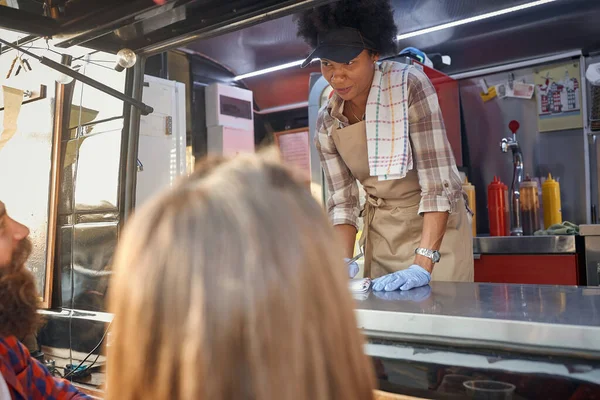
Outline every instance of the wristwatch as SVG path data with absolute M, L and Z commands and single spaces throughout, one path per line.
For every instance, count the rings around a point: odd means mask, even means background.
M 439 251 L 422 248 L 417 248 L 414 253 L 428 258 L 432 260 L 433 263 L 437 263 L 439 262 L 441 257 Z

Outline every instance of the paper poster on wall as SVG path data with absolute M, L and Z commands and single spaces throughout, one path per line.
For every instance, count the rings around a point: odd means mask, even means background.
M 309 129 L 299 129 L 297 130 L 293 130 L 275 133 L 275 140 L 282 155 L 284 163 L 295 167 L 302 176 L 306 183 L 310 184 L 310 154 L 309 133 Z
M 511 84 L 507 82 L 495 86 L 497 95 L 499 99 L 507 98 L 508 97 L 522 99 L 531 99 L 535 90 L 535 85 L 528 84 L 523 82 L 514 82 Z
M 580 72 L 580 65 L 579 61 L 571 62 L 555 65 L 539 69 L 534 75 L 534 80 L 536 88 L 536 92 L 538 119 L 538 130 L 542 132 L 583 128 L 583 119 L 581 109 L 581 96 L 582 84 Z
M 0 132 L 0 151 L 4 147 L 17 131 L 17 121 L 21 110 L 23 99 L 23 91 L 8 87 L 2 86 L 4 110 L 3 128 Z

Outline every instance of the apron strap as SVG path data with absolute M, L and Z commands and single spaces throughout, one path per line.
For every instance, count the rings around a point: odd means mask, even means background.
M 384 205 L 385 201 L 382 199 L 367 194 L 366 201 L 363 209 L 361 212 L 361 217 L 363 217 L 363 226 L 364 224 L 363 232 L 359 241 L 359 245 L 364 249 L 364 258 L 365 262 L 364 267 L 364 271 L 365 277 L 371 277 L 372 247 L 369 238 L 369 233 L 376 209 Z

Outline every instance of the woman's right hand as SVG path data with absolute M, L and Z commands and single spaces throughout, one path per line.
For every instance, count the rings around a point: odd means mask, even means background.
M 348 269 L 348 274 L 350 279 L 353 279 L 358 273 L 360 268 L 359 267 L 356 261 L 349 263 L 350 259 L 346 258 L 344 260 L 347 265 Z
M 384 291 L 389 292 L 397 290 L 405 291 L 424 286 L 429 284 L 431 280 L 431 274 L 426 270 L 418 265 L 414 264 L 407 269 L 392 273 L 373 280 L 373 291 Z

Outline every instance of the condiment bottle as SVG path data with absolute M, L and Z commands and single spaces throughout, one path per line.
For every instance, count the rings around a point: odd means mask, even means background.
M 507 236 L 509 230 L 508 217 L 509 213 L 508 208 L 508 187 L 495 176 L 493 182 L 488 185 L 488 210 L 490 230 L 490 236 Z
M 561 201 L 560 192 L 560 183 L 553 179 L 551 174 L 549 174 L 547 179 L 542 185 L 542 196 L 544 207 L 544 224 L 546 229 L 553 225 L 562 223 Z
M 472 229 L 473 237 L 476 237 L 477 233 L 476 232 L 476 195 L 475 186 L 470 183 L 466 177 L 462 185 L 463 189 L 467 195 L 468 199 L 468 205 L 470 209 L 473 213 L 472 222 Z
M 528 174 L 525 180 L 520 185 L 520 208 L 522 222 L 523 232 L 524 235 L 529 236 L 533 235 L 536 231 L 540 230 L 539 213 L 540 206 L 539 201 L 538 186 L 536 181 L 532 181 Z

